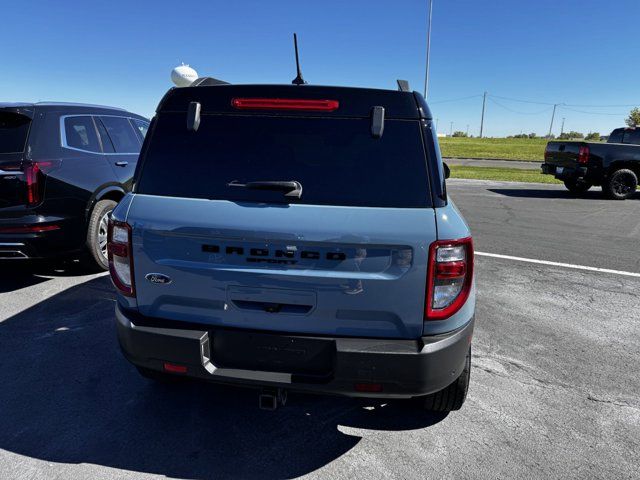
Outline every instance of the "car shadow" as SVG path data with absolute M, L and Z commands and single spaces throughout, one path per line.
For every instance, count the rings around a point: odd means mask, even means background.
M 49 462 L 95 464 L 113 468 L 191 479 L 226 478 L 290 478 L 309 473 L 335 460 L 359 443 L 364 430 L 400 431 L 427 428 L 446 417 L 424 412 L 405 402 L 388 402 L 290 394 L 287 406 L 272 412 L 258 410 L 256 390 L 192 382 L 169 385 L 155 384 L 139 376 L 134 368 L 125 361 L 118 349 L 113 318 L 114 298 L 108 277 L 96 277 L 64 291 L 0 323 L 0 449 Z
M 56 260 L 44 261 L 22 260 L 9 260 L 5 261 L 0 261 L 0 293 L 9 293 L 24 288 L 46 282 L 56 277 L 68 277 L 95 274 L 97 270 L 92 270 L 77 261 L 69 260 Z
M 600 200 L 606 200 L 601 191 L 597 190 L 590 191 L 577 195 L 565 190 L 555 189 L 517 188 L 519 189 L 509 188 L 492 188 L 488 191 L 495 193 L 511 197 L 522 198 L 560 199 Z M 637 194 L 633 199 L 640 198 Z

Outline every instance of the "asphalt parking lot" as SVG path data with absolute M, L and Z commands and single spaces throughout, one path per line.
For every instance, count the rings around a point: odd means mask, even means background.
M 291 394 L 287 407 L 271 413 L 258 410 L 255 391 L 196 384 L 168 387 L 149 383 L 124 361 L 118 350 L 112 316 L 114 297 L 106 275 L 90 275 L 76 268 L 1 268 L 0 282 L 0 479 L 277 478 L 480 478 L 637 478 L 640 447 L 640 377 L 640 328 L 639 275 L 640 198 L 623 202 L 604 201 L 596 191 L 574 200 L 561 187 L 451 179 L 448 189 L 472 227 L 478 252 L 566 263 L 558 266 L 487 256 L 477 257 L 478 308 L 470 393 L 464 408 L 447 416 L 423 413 L 403 402 L 388 403 Z M 611 269 L 620 273 L 575 269 L 572 265 Z

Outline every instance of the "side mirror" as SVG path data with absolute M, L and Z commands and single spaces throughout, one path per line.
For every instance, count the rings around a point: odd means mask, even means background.
M 443 161 L 443 166 L 445 179 L 448 179 L 450 176 L 450 169 L 446 162 L 445 164 Z

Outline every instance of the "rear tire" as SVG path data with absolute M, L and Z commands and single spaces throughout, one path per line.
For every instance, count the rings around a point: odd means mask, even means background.
M 586 192 L 590 189 L 592 185 L 582 180 L 565 180 L 564 183 L 565 187 L 573 194 L 582 194 Z
M 92 264 L 102 270 L 109 270 L 106 248 L 107 236 L 107 226 L 109 215 L 113 210 L 117 204 L 114 200 L 102 200 L 97 202 L 91 213 L 87 233 L 86 246 Z
M 627 169 L 620 169 L 611 173 L 603 184 L 603 192 L 608 198 L 616 200 L 624 200 L 630 198 L 635 194 L 638 183 L 637 175 L 631 170 Z
M 424 397 L 424 408 L 429 411 L 438 412 L 447 412 L 459 410 L 464 403 L 467 395 L 470 380 L 471 360 L 471 347 L 469 347 L 465 362 L 464 368 L 460 376 L 450 385 L 444 389 L 430 395 Z

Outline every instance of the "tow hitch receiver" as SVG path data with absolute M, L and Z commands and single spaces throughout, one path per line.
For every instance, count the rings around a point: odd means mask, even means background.
M 258 397 L 259 401 L 259 408 L 262 410 L 274 411 L 280 406 L 285 406 L 287 399 L 287 391 L 283 389 L 279 388 L 263 388 L 260 392 Z

